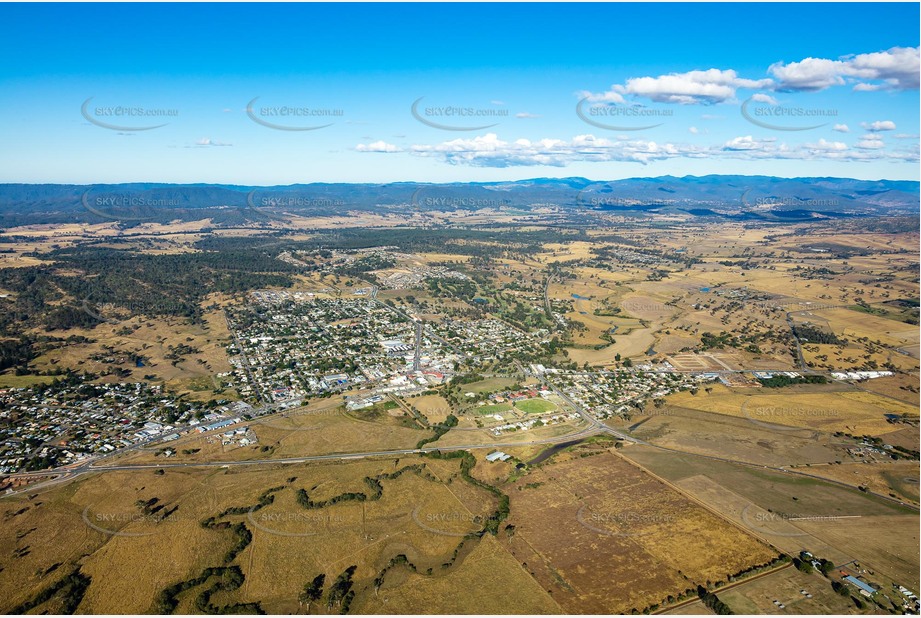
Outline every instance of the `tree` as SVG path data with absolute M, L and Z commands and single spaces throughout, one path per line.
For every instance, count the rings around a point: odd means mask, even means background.
M 832 581 L 831 585 L 834 591 L 842 597 L 846 597 L 850 594 L 846 586 L 842 582 L 838 581 Z
M 325 581 L 325 574 L 320 574 L 313 579 L 310 583 L 305 585 L 298 598 L 299 603 L 300 605 L 307 604 L 307 611 L 310 612 L 310 604 L 320 599 L 322 595 Z
M 353 586 L 352 576 L 357 569 L 357 565 L 352 565 L 339 575 L 331 587 L 328 594 L 327 607 L 330 608 L 334 605 L 341 605 Z

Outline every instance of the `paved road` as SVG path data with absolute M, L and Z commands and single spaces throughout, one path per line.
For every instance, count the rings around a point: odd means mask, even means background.
M 553 444 L 591 435 L 597 432 L 597 426 L 591 423 L 588 427 L 566 435 L 531 441 L 477 443 L 448 446 L 360 452 L 343 452 L 299 457 L 193 463 L 172 463 L 105 465 L 106 460 L 143 450 L 151 444 L 161 440 L 162 436 L 139 442 L 129 447 L 87 460 L 72 466 L 50 470 L 13 474 L 9 478 L 32 478 L 53 477 L 48 480 L 29 485 L 20 490 L 3 494 L 7 496 L 31 492 L 75 479 L 85 474 L 119 470 L 196 467 L 213 467 L 299 463 L 318 461 L 358 459 L 369 457 L 415 454 L 438 451 L 449 451 L 498 448 L 540 444 Z M 256 409 L 258 415 L 251 421 L 255 423 L 266 420 L 270 420 L 275 414 L 266 414 L 277 409 L 273 403 Z M 176 431 L 191 430 L 192 426 L 177 426 Z M 288 411 L 282 411 L 278 416 L 282 416 Z
M 125 454 L 129 449 L 116 451 L 109 455 L 89 461 L 68 469 L 12 475 L 16 477 L 33 477 L 56 476 L 51 480 L 30 485 L 18 491 L 5 494 L 12 495 L 29 492 L 74 479 L 85 474 L 111 471 L 166 468 L 197 468 L 306 463 L 320 461 L 361 459 L 371 457 L 386 457 L 442 451 L 507 448 L 530 445 L 558 443 L 602 433 L 612 435 L 618 439 L 679 455 L 689 455 L 720 462 L 795 475 L 820 481 L 856 491 L 854 485 L 781 466 L 771 466 L 711 455 L 690 452 L 649 443 L 609 427 L 579 406 L 550 383 L 546 382 L 547 386 L 571 406 L 589 425 L 584 429 L 565 435 L 530 441 L 477 443 L 448 446 L 357 452 L 345 452 L 286 458 L 186 463 L 102 465 L 104 460 L 113 456 Z M 867 491 L 868 495 L 918 511 L 919 507 L 879 493 Z M 148 444 L 144 442 L 130 448 L 136 449 Z
M 56 476 L 52 479 L 27 486 L 20 490 L 3 494 L 8 496 L 32 492 L 75 479 L 80 476 L 92 473 L 154 469 L 205 468 L 226 468 L 244 466 L 260 466 L 305 463 L 323 461 L 343 461 L 376 457 L 388 457 L 435 452 L 447 452 L 465 450 L 507 448 L 531 445 L 552 444 L 590 436 L 597 433 L 597 428 L 591 426 L 573 433 L 539 440 L 510 442 L 478 443 L 433 447 L 357 452 L 345 452 L 297 457 L 180 463 L 130 464 L 120 464 L 102 465 L 99 459 L 67 469 L 59 469 L 51 472 L 22 474 L 16 477 L 36 476 Z M 117 451 L 119 455 L 126 451 Z
M 594 430 L 612 435 L 622 440 L 640 444 L 647 444 L 641 440 L 620 432 L 610 427 L 603 422 L 592 415 L 569 397 L 548 380 L 542 378 L 541 383 L 546 386 L 577 412 L 589 425 Z
M 249 360 L 246 354 L 245 348 L 240 341 L 236 331 L 232 323 L 226 310 L 223 311 L 226 325 L 234 341 L 235 346 L 239 351 L 243 362 L 243 366 L 249 380 L 259 401 L 265 403 L 265 398 L 264 398 L 259 384 L 254 377 Z

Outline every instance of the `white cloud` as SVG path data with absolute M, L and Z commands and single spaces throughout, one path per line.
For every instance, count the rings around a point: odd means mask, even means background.
M 859 140 L 855 146 L 857 148 L 865 150 L 875 150 L 884 148 L 885 145 L 882 139 L 881 140 L 877 134 L 870 133 L 865 135 Z
M 401 149 L 397 146 L 380 140 L 367 144 L 360 144 L 356 145 L 355 150 L 362 152 L 391 153 L 401 152 Z
M 458 138 L 434 144 L 414 144 L 404 150 L 414 156 L 436 159 L 448 164 L 493 168 L 504 168 L 520 166 L 540 166 L 563 167 L 576 162 L 617 162 L 645 164 L 672 159 L 744 160 L 753 161 L 778 160 L 875 161 L 919 161 L 918 148 L 916 144 L 894 151 L 887 151 L 876 133 L 867 133 L 853 148 L 842 142 L 820 139 L 816 142 L 795 144 L 782 142 L 775 138 L 759 138 L 749 135 L 735 137 L 721 144 L 707 145 L 651 141 L 632 137 L 600 137 L 590 134 L 577 135 L 568 140 L 553 138 L 503 140 L 496 133 Z M 396 147 L 382 142 L 357 146 L 356 150 L 363 152 L 403 152 Z
M 769 95 L 761 93 L 755 93 L 751 98 L 752 101 L 757 102 L 767 103 L 773 105 L 777 105 L 777 101 Z
M 640 140 L 614 141 L 588 134 L 575 136 L 569 141 L 547 138 L 534 141 L 522 138 L 511 142 L 502 140 L 494 132 L 471 138 L 460 138 L 433 145 L 413 145 L 410 152 L 418 156 L 440 158 L 449 163 L 485 167 L 503 167 L 539 165 L 561 167 L 573 161 L 619 161 L 645 163 L 652 161 L 676 157 L 694 152 L 695 147 L 680 148 L 672 144 L 659 144 L 655 142 Z
M 810 57 L 798 62 L 794 62 L 787 65 L 780 63 L 772 64 L 767 71 L 781 81 L 777 89 L 786 90 L 821 90 L 832 86 L 844 84 L 844 79 L 840 76 L 842 62 Z
M 196 141 L 195 146 L 200 147 L 217 147 L 232 146 L 232 144 L 223 142 L 209 138 L 202 138 Z
M 919 71 L 921 71 L 921 61 L 918 48 L 903 48 L 895 47 L 885 51 L 847 56 L 835 60 L 811 57 L 787 64 L 781 62 L 770 65 L 768 72 L 779 81 L 776 89 L 795 91 L 814 91 L 845 84 L 849 80 L 855 82 L 854 90 L 859 91 L 913 89 L 919 87 Z
M 604 103 L 625 104 L 626 100 L 620 93 L 616 92 L 612 89 L 602 93 L 595 93 L 585 90 L 580 91 L 575 94 L 581 99 L 584 99 L 593 103 Z
M 689 132 L 692 134 L 696 135 L 699 133 L 699 129 L 693 126 L 689 127 Z
M 875 132 L 895 130 L 897 125 L 892 121 L 886 120 L 884 121 L 875 121 L 871 123 L 861 123 L 861 126 L 865 129 L 869 131 Z
M 875 84 L 865 83 L 861 82 L 854 85 L 852 90 L 856 92 L 872 92 L 886 89 L 888 84 Z
M 520 112 L 516 114 L 516 118 L 529 119 L 540 118 L 541 116 L 542 115 L 526 112 Z
M 774 138 L 756 139 L 750 136 L 744 136 L 736 137 L 728 141 L 723 145 L 723 149 L 733 151 L 764 150 L 770 147 L 771 144 L 777 140 Z
M 817 143 L 809 143 L 805 144 L 806 148 L 814 150 L 827 151 L 842 151 L 847 150 L 848 146 L 844 143 L 835 141 L 829 142 L 824 139 L 820 139 Z
M 624 85 L 614 85 L 609 92 L 598 95 L 592 95 L 592 100 L 610 100 L 616 102 L 623 102 L 622 95 L 627 94 L 645 98 L 662 103 L 689 104 L 705 104 L 720 103 L 733 100 L 737 88 L 768 88 L 773 84 L 771 79 L 753 80 L 740 78 L 734 70 L 722 70 L 713 68 L 708 70 L 700 70 L 650 77 L 629 78 Z
M 835 124 L 833 128 L 833 130 L 837 132 L 848 133 L 850 130 L 847 124 Z

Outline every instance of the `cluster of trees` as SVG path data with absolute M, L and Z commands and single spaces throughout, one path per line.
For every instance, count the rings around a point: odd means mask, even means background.
M 453 414 L 449 414 L 443 422 L 435 425 L 432 427 L 435 432 L 433 436 L 419 440 L 416 445 L 417 450 L 423 448 L 426 444 L 436 442 L 452 428 L 457 426 L 458 420 Z
M 58 613 L 66 615 L 74 614 L 84 597 L 91 582 L 91 577 L 84 575 L 78 568 L 45 589 L 29 600 L 11 609 L 8 613 L 12 615 L 22 615 L 47 602 L 58 597 L 62 598 L 59 612 L 54 610 L 50 613 Z
M 395 259 L 389 256 L 367 255 L 356 260 L 350 263 L 337 266 L 334 272 L 341 276 L 360 278 L 371 280 L 375 277 L 369 272 L 393 267 L 396 263 Z
M 259 603 L 240 603 L 217 607 L 211 603 L 211 595 L 221 591 L 233 591 L 239 589 L 245 580 L 245 576 L 239 566 L 234 565 L 227 567 L 206 567 L 198 577 L 171 585 L 159 593 L 155 602 L 155 613 L 163 615 L 172 614 L 178 606 L 178 596 L 183 592 L 204 584 L 213 578 L 217 578 L 211 586 L 200 592 L 195 601 L 195 607 L 201 614 L 265 614 Z
M 545 310 L 536 310 L 515 299 L 514 301 L 505 303 L 500 307 L 498 312 L 501 318 L 511 323 L 518 328 L 527 332 L 542 328 L 546 328 L 552 325 L 547 315 Z
M 471 301 L 476 297 L 478 290 L 476 283 L 472 280 L 468 279 L 444 278 L 430 278 L 425 281 L 429 292 L 435 298 L 441 297 L 454 298 Z
M 728 615 L 733 613 L 728 606 L 717 597 L 714 593 L 710 592 L 702 586 L 698 586 L 698 595 L 701 600 L 710 610 L 719 615 Z
M 16 292 L 13 300 L 0 308 L 0 333 L 14 334 L 39 324 L 47 330 L 92 327 L 100 322 L 102 305 L 137 315 L 182 317 L 201 322 L 201 301 L 211 292 L 238 293 L 261 287 L 290 287 L 296 267 L 276 259 L 276 251 L 251 245 L 225 247 L 193 253 L 155 254 L 128 249 L 117 249 L 90 244 L 55 250 L 41 256 L 55 263 L 50 265 L 0 269 L 0 287 Z
M 721 349 L 725 347 L 737 347 L 736 337 L 727 332 L 721 332 L 717 335 L 709 332 L 705 332 L 701 334 L 701 349 L 706 350 L 714 348 Z
M 325 574 L 319 574 L 312 581 L 305 585 L 298 597 L 299 604 L 302 605 L 306 604 L 308 614 L 310 610 L 310 604 L 317 601 L 322 597 L 325 580 Z
M 544 244 L 588 239 L 584 232 L 573 233 L 569 230 L 547 228 L 527 231 L 510 229 L 506 226 L 490 230 L 486 225 L 475 229 L 468 228 L 434 229 L 406 228 L 388 228 L 386 232 L 387 244 L 395 246 L 407 253 L 430 252 L 442 253 L 449 245 L 453 254 L 495 258 L 532 255 L 541 251 Z M 319 232 L 312 240 L 291 244 L 291 249 L 302 250 L 330 249 L 351 250 L 381 246 L 381 230 L 372 228 L 347 228 Z
M 460 475 L 468 483 L 492 493 L 498 500 L 496 509 L 493 514 L 486 518 L 483 529 L 474 534 L 478 536 L 488 533 L 494 536 L 498 534 L 500 524 L 507 519 L 510 512 L 510 500 L 509 496 L 493 485 L 484 482 L 472 476 L 471 471 L 476 464 L 476 457 L 468 451 L 454 451 L 447 453 L 440 451 L 435 451 L 422 455 L 438 459 L 460 459 Z
M 434 569 L 428 568 L 422 573 L 415 564 L 411 562 L 405 554 L 398 554 L 390 559 L 387 564 L 378 574 L 373 582 L 374 590 L 378 591 L 383 584 L 387 574 L 393 568 L 402 566 L 415 573 L 427 575 L 431 575 Z M 442 569 L 450 568 L 457 560 L 468 538 L 465 537 L 455 548 L 450 559 L 441 565 Z
M 331 608 L 335 605 L 340 606 L 340 614 L 344 614 L 348 613 L 349 607 L 355 595 L 353 589 L 353 581 L 352 577 L 357 569 L 357 565 L 352 565 L 346 569 L 339 575 L 331 586 L 328 595 L 327 608 Z
M 165 504 L 161 503 L 156 496 L 147 500 L 140 499 L 135 502 L 135 506 L 147 517 L 156 516 L 154 519 L 157 521 L 162 521 L 168 518 L 179 509 L 178 505 L 167 509 Z
M 247 506 L 229 507 L 216 516 L 204 520 L 213 524 L 216 520 L 224 517 L 228 515 L 243 515 L 260 510 L 273 503 L 275 498 L 274 494 L 286 488 L 286 486 L 277 486 L 268 489 L 260 495 L 255 505 Z M 206 526 L 203 527 L 210 527 L 210 524 Z
M 799 324 L 794 326 L 794 334 L 800 340 L 805 342 L 822 344 L 845 345 L 847 341 L 840 339 L 833 333 L 821 329 L 809 324 Z
M 752 566 L 743 570 L 739 571 L 732 575 L 728 576 L 727 581 L 732 582 L 739 579 L 773 567 L 782 564 L 790 562 L 791 558 L 786 554 L 781 553 L 777 557 L 770 561 L 762 564 Z
M 244 575 L 238 566 L 226 566 L 236 558 L 252 541 L 253 535 L 243 522 L 233 523 L 218 520 L 229 515 L 242 515 L 259 510 L 273 503 L 276 493 L 287 487 L 283 485 L 267 489 L 259 497 L 255 505 L 247 506 L 228 507 L 216 516 L 209 517 L 200 523 L 203 528 L 215 530 L 228 530 L 236 536 L 236 541 L 223 557 L 224 566 L 205 568 L 198 577 L 171 585 L 159 593 L 155 606 L 156 614 L 171 614 L 178 606 L 178 594 L 203 584 L 213 577 L 221 578 L 196 597 L 195 607 L 202 614 L 265 614 L 259 603 L 241 603 L 218 607 L 212 604 L 210 600 L 213 594 L 220 591 L 232 591 L 238 589 L 244 581 Z M 146 505 L 151 501 L 144 501 Z M 288 481 L 293 482 L 294 478 Z
M 27 336 L 22 336 L 17 339 L 12 339 L 0 341 L 0 371 L 13 367 L 24 368 L 38 355 L 32 346 L 33 341 L 31 337 Z
M 791 377 L 784 375 L 776 375 L 769 378 L 759 378 L 759 382 L 765 387 L 774 388 L 782 387 L 799 384 L 823 384 L 828 382 L 827 378 L 821 375 L 808 375 L 795 377 Z
M 382 497 L 383 489 L 382 480 L 393 480 L 398 478 L 406 472 L 423 473 L 425 464 L 412 464 L 390 473 L 384 473 L 371 477 L 365 477 L 364 481 L 370 490 L 370 495 L 362 492 L 346 492 L 322 501 L 313 501 L 304 489 L 298 490 L 296 497 L 297 503 L 305 509 L 318 509 L 349 501 L 356 501 L 361 502 L 378 500 Z
M 802 559 L 793 557 L 793 565 L 800 571 L 804 573 L 811 573 L 816 569 L 813 565 L 811 559 Z M 834 563 L 824 558 L 814 558 L 819 564 L 818 570 L 827 578 L 834 569 Z

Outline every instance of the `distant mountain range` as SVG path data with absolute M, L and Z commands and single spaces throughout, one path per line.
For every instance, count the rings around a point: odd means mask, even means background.
M 604 211 L 640 216 L 656 213 L 739 220 L 800 221 L 821 218 L 915 215 L 919 214 L 919 185 L 918 181 L 862 180 L 839 178 L 785 178 L 766 176 L 709 175 L 703 176 L 636 178 L 612 181 L 594 181 L 583 178 L 541 178 L 510 182 L 431 184 L 406 182 L 381 184 L 319 183 L 264 187 L 228 185 L 143 183 L 76 185 L 46 184 L 0 184 L 0 228 L 26 224 L 116 221 L 132 222 L 212 219 L 216 225 L 232 225 L 283 218 L 288 214 L 315 216 L 340 214 L 350 211 L 393 213 L 495 209 L 522 211 L 550 205 L 569 212 Z

